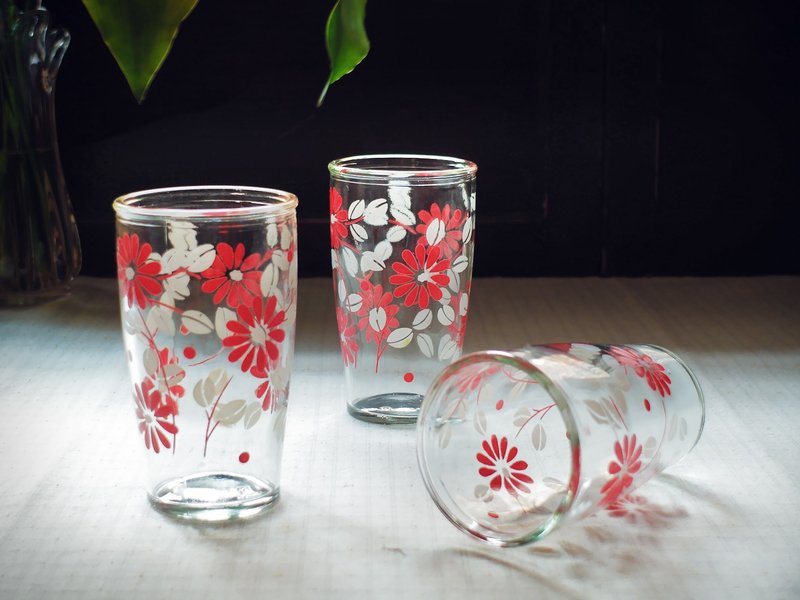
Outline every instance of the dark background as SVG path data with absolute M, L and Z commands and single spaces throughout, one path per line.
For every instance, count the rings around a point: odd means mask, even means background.
M 479 276 L 593 275 L 597 276 L 800 274 L 798 223 L 798 143 L 800 139 L 796 4 L 739 0 L 694 2 L 539 0 L 369 0 L 366 16 L 372 51 L 354 72 L 332 86 L 322 109 L 314 106 L 329 69 L 322 32 L 333 1 L 202 0 L 184 23 L 171 53 L 142 106 L 137 105 L 80 0 L 49 1 L 54 23 L 69 29 L 73 36 L 60 73 L 56 101 L 62 162 L 82 238 L 85 275 L 113 275 L 113 197 L 136 190 L 162 186 L 236 183 L 285 189 L 300 196 L 300 276 L 329 274 L 328 161 L 357 153 L 411 152 L 448 154 L 475 161 L 479 164 L 475 274 Z

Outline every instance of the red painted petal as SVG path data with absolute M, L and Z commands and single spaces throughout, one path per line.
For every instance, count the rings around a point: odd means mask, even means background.
M 420 269 L 420 265 L 412 252 L 408 249 L 404 249 L 402 253 L 401 252 L 401 257 L 406 264 L 410 267 L 410 273 L 414 272 Z M 424 248 L 423 251 L 424 254 Z
M 516 479 L 525 483 L 532 484 L 534 481 L 531 477 L 524 473 L 514 473 L 514 475 L 513 475 Z M 528 491 L 530 490 L 525 490 Z
M 506 457 L 506 461 L 510 463 L 516 456 L 518 454 L 518 450 L 516 447 L 512 447 L 508 453 Z M 527 468 L 527 463 L 526 465 L 521 468 Z M 517 468 L 512 465 L 511 469 L 512 468 Z
M 150 277 L 138 276 L 135 281 L 144 288 L 149 294 L 154 295 L 160 294 L 162 290 L 160 283 L 156 280 Z
M 257 253 L 253 253 L 248 256 L 242 263 L 240 269 L 242 271 L 251 271 L 254 269 L 256 269 L 261 261 L 261 255 Z
M 490 485 L 491 489 L 495 491 L 499 491 L 501 488 L 502 483 L 502 479 L 501 475 L 497 475 L 496 477 L 491 480 Z
M 234 264 L 234 255 L 232 247 L 228 244 L 224 242 L 220 242 L 216 248 L 216 256 L 221 262 L 226 271 L 233 268 Z M 216 260 L 214 264 L 216 265 Z
M 488 457 L 484 455 L 481 453 L 477 453 L 476 456 L 477 460 L 481 463 L 485 465 L 492 466 L 494 465 L 494 461 L 493 461 Z
M 495 474 L 496 473 L 496 469 L 492 468 L 482 467 L 480 468 L 479 469 L 479 474 L 484 477 L 489 477 Z
M 238 243 L 234 252 L 233 263 L 234 267 L 240 268 L 241 263 L 246 251 L 243 243 Z

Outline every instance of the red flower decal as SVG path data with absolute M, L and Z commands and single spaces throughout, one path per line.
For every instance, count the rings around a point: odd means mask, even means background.
M 274 361 L 278 359 L 279 351 L 277 344 L 285 340 L 285 332 L 278 327 L 285 321 L 285 311 L 276 311 L 277 299 L 273 295 L 267 299 L 255 298 L 251 306 L 240 304 L 237 309 L 238 320 L 228 321 L 227 327 L 231 334 L 223 340 L 223 346 L 233 348 L 228 357 L 231 362 L 242 360 L 241 368 L 242 372 L 248 372 L 253 366 L 260 372 L 266 371 L 268 360 Z
M 333 249 L 337 249 L 343 245 L 343 240 L 348 236 L 348 229 L 346 223 L 348 220 L 348 214 L 346 210 L 342 208 L 343 203 L 343 199 L 340 193 L 334 188 L 330 188 L 330 213 L 331 243 Z
M 173 402 L 164 402 L 160 393 L 154 389 L 154 384 L 148 379 L 143 382 L 141 386 L 135 384 L 136 415 L 139 421 L 139 430 L 143 434 L 146 447 L 159 454 L 161 446 L 168 448 L 172 447 L 168 435 L 175 435 L 178 431 L 176 425 L 168 420 L 176 414 L 177 405 Z
M 145 309 L 148 299 L 145 295 L 153 296 L 159 296 L 163 290 L 160 283 L 154 276 L 159 274 L 161 269 L 160 263 L 149 259 L 152 249 L 149 243 L 140 244 L 138 234 L 124 234 L 117 239 L 117 261 L 118 277 L 122 296 L 127 298 L 128 308 L 132 307 L 134 299 L 140 308 Z
M 216 245 L 216 255 L 211 267 L 202 272 L 201 276 L 206 279 L 201 286 L 201 290 L 206 293 L 214 293 L 213 302 L 219 305 L 225 298 L 230 308 L 236 308 L 242 304 L 248 304 L 261 293 L 260 286 L 260 280 L 262 273 L 258 270 L 263 258 L 257 253 L 251 254 L 245 258 L 245 246 L 241 243 L 237 244 L 235 249 L 225 242 Z
M 518 495 L 519 491 L 530 493 L 530 488 L 525 484 L 533 484 L 533 479 L 524 472 L 528 467 L 528 462 L 521 460 L 515 460 L 519 450 L 513 446 L 509 447 L 507 437 L 502 437 L 499 441 L 496 435 L 492 435 L 490 441 L 485 439 L 482 443 L 483 453 L 479 452 L 476 456 L 478 462 L 485 466 L 479 467 L 479 474 L 484 477 L 491 477 L 489 484 L 492 490 L 497 491 L 504 487 L 509 494 L 513 496 Z
M 615 460 L 610 463 L 608 468 L 609 474 L 613 476 L 605 483 L 601 490 L 604 495 L 601 503 L 606 506 L 612 504 L 618 499 L 625 489 L 631 486 L 634 479 L 633 475 L 639 471 L 642 465 L 640 458 L 643 450 L 641 445 L 637 445 L 636 435 L 629 437 L 625 435 L 621 444 L 618 440 L 614 446 Z
M 643 354 L 639 354 L 627 348 L 612 346 L 609 350 L 610 353 L 623 367 L 632 367 L 637 376 L 646 378 L 647 383 L 652 390 L 657 392 L 663 397 L 670 394 L 670 390 L 669 385 L 671 381 L 669 377 L 665 372 L 665 368 L 661 364 L 654 362 L 650 356 Z
M 389 282 L 395 286 L 394 297 L 405 297 L 404 306 L 411 306 L 416 304 L 423 309 L 428 307 L 431 298 L 437 301 L 441 300 L 443 294 L 440 288 L 447 285 L 451 279 L 445 272 L 450 266 L 450 260 L 438 261 L 442 250 L 437 246 L 427 249 L 422 245 L 418 245 L 413 252 L 405 248 L 401 255 L 403 262 L 397 261 L 391 265 L 395 273 L 389 277 Z
M 392 296 L 389 292 L 384 292 L 381 285 L 372 286 L 368 281 L 363 281 L 361 285 L 362 293 L 362 304 L 357 314 L 359 318 L 358 326 L 359 330 L 366 330 L 366 341 L 379 344 L 390 334 L 391 330 L 399 326 L 399 322 L 396 317 L 399 307 L 391 304 Z
M 358 351 L 358 343 L 356 337 L 356 328 L 354 324 L 350 322 L 349 316 L 347 312 L 341 308 L 337 307 L 336 312 L 341 350 L 345 367 L 356 363 Z
M 439 247 L 446 258 L 450 259 L 459 254 L 462 240 L 462 229 L 467 216 L 461 209 L 452 210 L 450 205 L 446 205 L 442 209 L 434 202 L 429 211 L 425 210 L 420 211 L 418 215 L 421 222 L 416 228 L 417 232 L 421 234 L 418 243 L 424 246 L 429 245 Z

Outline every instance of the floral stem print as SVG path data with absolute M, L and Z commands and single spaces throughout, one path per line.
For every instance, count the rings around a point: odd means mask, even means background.
M 518 437 L 521 432 L 528 424 L 531 421 L 538 416 L 541 422 L 549 411 L 557 405 L 554 403 L 552 403 L 540 409 L 532 409 L 532 413 L 519 428 L 517 432 L 515 437 Z
M 206 411 L 207 421 L 204 444 L 203 456 L 206 458 L 209 439 L 219 425 L 218 420 L 212 428 L 211 424 L 213 420 L 214 414 L 219 404 L 222 397 L 233 378 L 231 377 L 226 381 L 217 395 L 215 400 L 211 409 Z

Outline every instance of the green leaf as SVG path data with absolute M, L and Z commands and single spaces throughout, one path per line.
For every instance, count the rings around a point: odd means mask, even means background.
M 82 0 L 105 42 L 121 69 L 134 95 L 139 103 L 143 101 L 154 78 L 167 56 L 177 35 L 179 26 L 195 7 L 199 0 Z
M 331 67 L 330 75 L 316 105 L 321 106 L 330 85 L 352 71 L 366 56 L 370 47 L 364 24 L 366 0 L 338 0 L 334 6 L 328 18 L 326 26 L 326 44 Z

